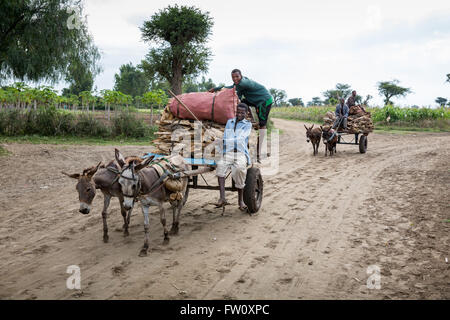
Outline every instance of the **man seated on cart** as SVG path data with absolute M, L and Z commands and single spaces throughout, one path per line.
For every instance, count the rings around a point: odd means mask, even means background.
M 229 170 L 231 170 L 231 174 L 238 192 L 238 203 L 240 210 L 244 211 L 248 210 L 243 201 L 243 196 L 247 171 L 247 167 L 251 162 L 248 147 L 248 143 L 252 128 L 252 123 L 245 119 L 247 114 L 248 114 L 249 108 L 245 103 L 240 103 L 237 108 L 236 118 L 229 119 L 226 125 L 223 140 L 223 157 L 217 162 L 216 175 L 217 175 L 220 189 L 220 198 L 217 206 L 218 208 L 223 207 L 229 204 L 225 197 L 225 180 Z
M 333 126 L 333 129 L 338 129 L 342 127 L 345 130 L 347 130 L 347 125 L 349 113 L 349 108 L 345 103 L 345 99 L 341 98 L 340 103 L 336 106 L 336 110 L 335 112 L 336 118 L 335 122 Z

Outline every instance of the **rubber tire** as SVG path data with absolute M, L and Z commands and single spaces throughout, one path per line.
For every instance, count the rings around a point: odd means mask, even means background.
M 359 143 L 359 150 L 361 154 L 365 154 L 367 150 L 368 141 L 367 136 L 363 135 L 364 136 L 361 136 Z
M 261 173 L 258 168 L 249 168 L 247 171 L 246 181 L 243 196 L 245 204 L 248 208 L 249 213 L 252 214 L 257 213 L 260 209 L 262 204 L 263 194 L 263 181 Z M 257 190 L 260 192 L 257 195 Z

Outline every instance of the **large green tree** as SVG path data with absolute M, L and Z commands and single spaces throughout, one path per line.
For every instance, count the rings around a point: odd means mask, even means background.
M 43 80 L 56 81 L 70 75 L 68 70 L 72 64 L 77 64 L 94 74 L 98 71 L 99 52 L 88 33 L 86 21 L 82 16 L 83 5 L 81 0 L 1 0 L 0 5 L 0 80 L 12 77 L 23 80 L 38 81 Z
M 385 98 L 384 101 L 385 105 L 387 105 L 392 104 L 391 99 L 395 97 L 404 97 L 408 94 L 412 92 L 410 88 L 405 88 L 398 85 L 400 81 L 396 80 L 392 80 L 394 81 L 389 81 L 379 82 L 378 84 L 378 88 L 379 94 Z
M 66 82 L 70 84 L 68 88 L 64 88 L 62 92 L 64 96 L 77 95 L 84 91 L 92 91 L 94 83 L 94 74 L 87 65 L 83 64 L 78 61 L 74 60 L 68 67 L 68 73 L 65 78 Z M 94 69 L 94 73 L 97 74 L 97 73 Z
M 149 90 L 150 82 L 148 78 L 144 72 L 137 67 L 135 67 L 130 61 L 130 63 L 122 65 L 119 70 L 119 74 L 115 74 L 115 85 L 114 90 L 123 92 L 134 97 L 142 95 Z
M 207 72 L 211 55 L 211 51 L 205 45 L 211 33 L 213 22 L 208 12 L 203 12 L 199 9 L 195 7 L 173 5 L 161 10 L 153 15 L 150 20 L 146 21 L 141 29 L 143 40 L 151 43 L 155 45 L 146 56 L 146 59 L 142 61 L 142 67 L 147 73 L 150 78 L 157 77 L 161 79 L 166 79 L 170 84 L 172 89 L 175 94 L 181 94 L 183 80 L 187 77 L 195 77 L 202 73 Z

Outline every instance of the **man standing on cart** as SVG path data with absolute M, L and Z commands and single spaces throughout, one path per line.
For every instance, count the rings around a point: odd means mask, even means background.
M 247 114 L 248 114 L 249 108 L 245 103 L 240 103 L 237 107 L 236 118 L 229 119 L 226 125 L 223 140 L 223 157 L 217 162 L 216 175 L 217 175 L 220 189 L 220 198 L 217 206 L 218 208 L 223 207 L 229 204 L 225 197 L 225 180 L 229 170 L 231 170 L 232 178 L 235 182 L 235 186 L 238 190 L 238 203 L 240 210 L 247 211 L 243 198 L 247 170 L 247 166 L 251 164 L 251 161 L 248 148 L 248 142 L 252 127 L 252 123 L 245 119 Z
M 226 86 L 225 88 L 231 89 L 235 86 L 238 97 L 241 101 L 251 107 L 252 106 L 256 108 L 259 120 L 259 129 L 261 130 L 266 129 L 270 111 L 274 100 L 269 91 L 262 85 L 242 75 L 240 69 L 234 69 L 231 74 L 234 85 Z M 224 86 L 209 89 L 211 93 L 221 90 Z M 262 145 L 263 141 L 258 142 L 258 162 L 260 159 L 260 145 Z

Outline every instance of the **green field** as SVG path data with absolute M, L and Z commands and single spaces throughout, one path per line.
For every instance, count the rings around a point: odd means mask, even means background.
M 419 109 L 411 108 L 403 108 L 391 106 L 387 106 L 383 108 L 367 108 L 372 114 L 372 118 L 375 124 L 376 130 L 381 130 L 388 131 L 392 130 L 407 131 L 421 131 L 444 132 L 450 132 L 450 108 L 444 108 L 433 109 L 423 108 Z M 319 106 L 317 107 L 283 107 L 273 108 L 271 112 L 271 117 L 276 118 L 295 120 L 319 124 L 323 124 L 323 118 L 328 111 L 334 112 L 335 106 Z

